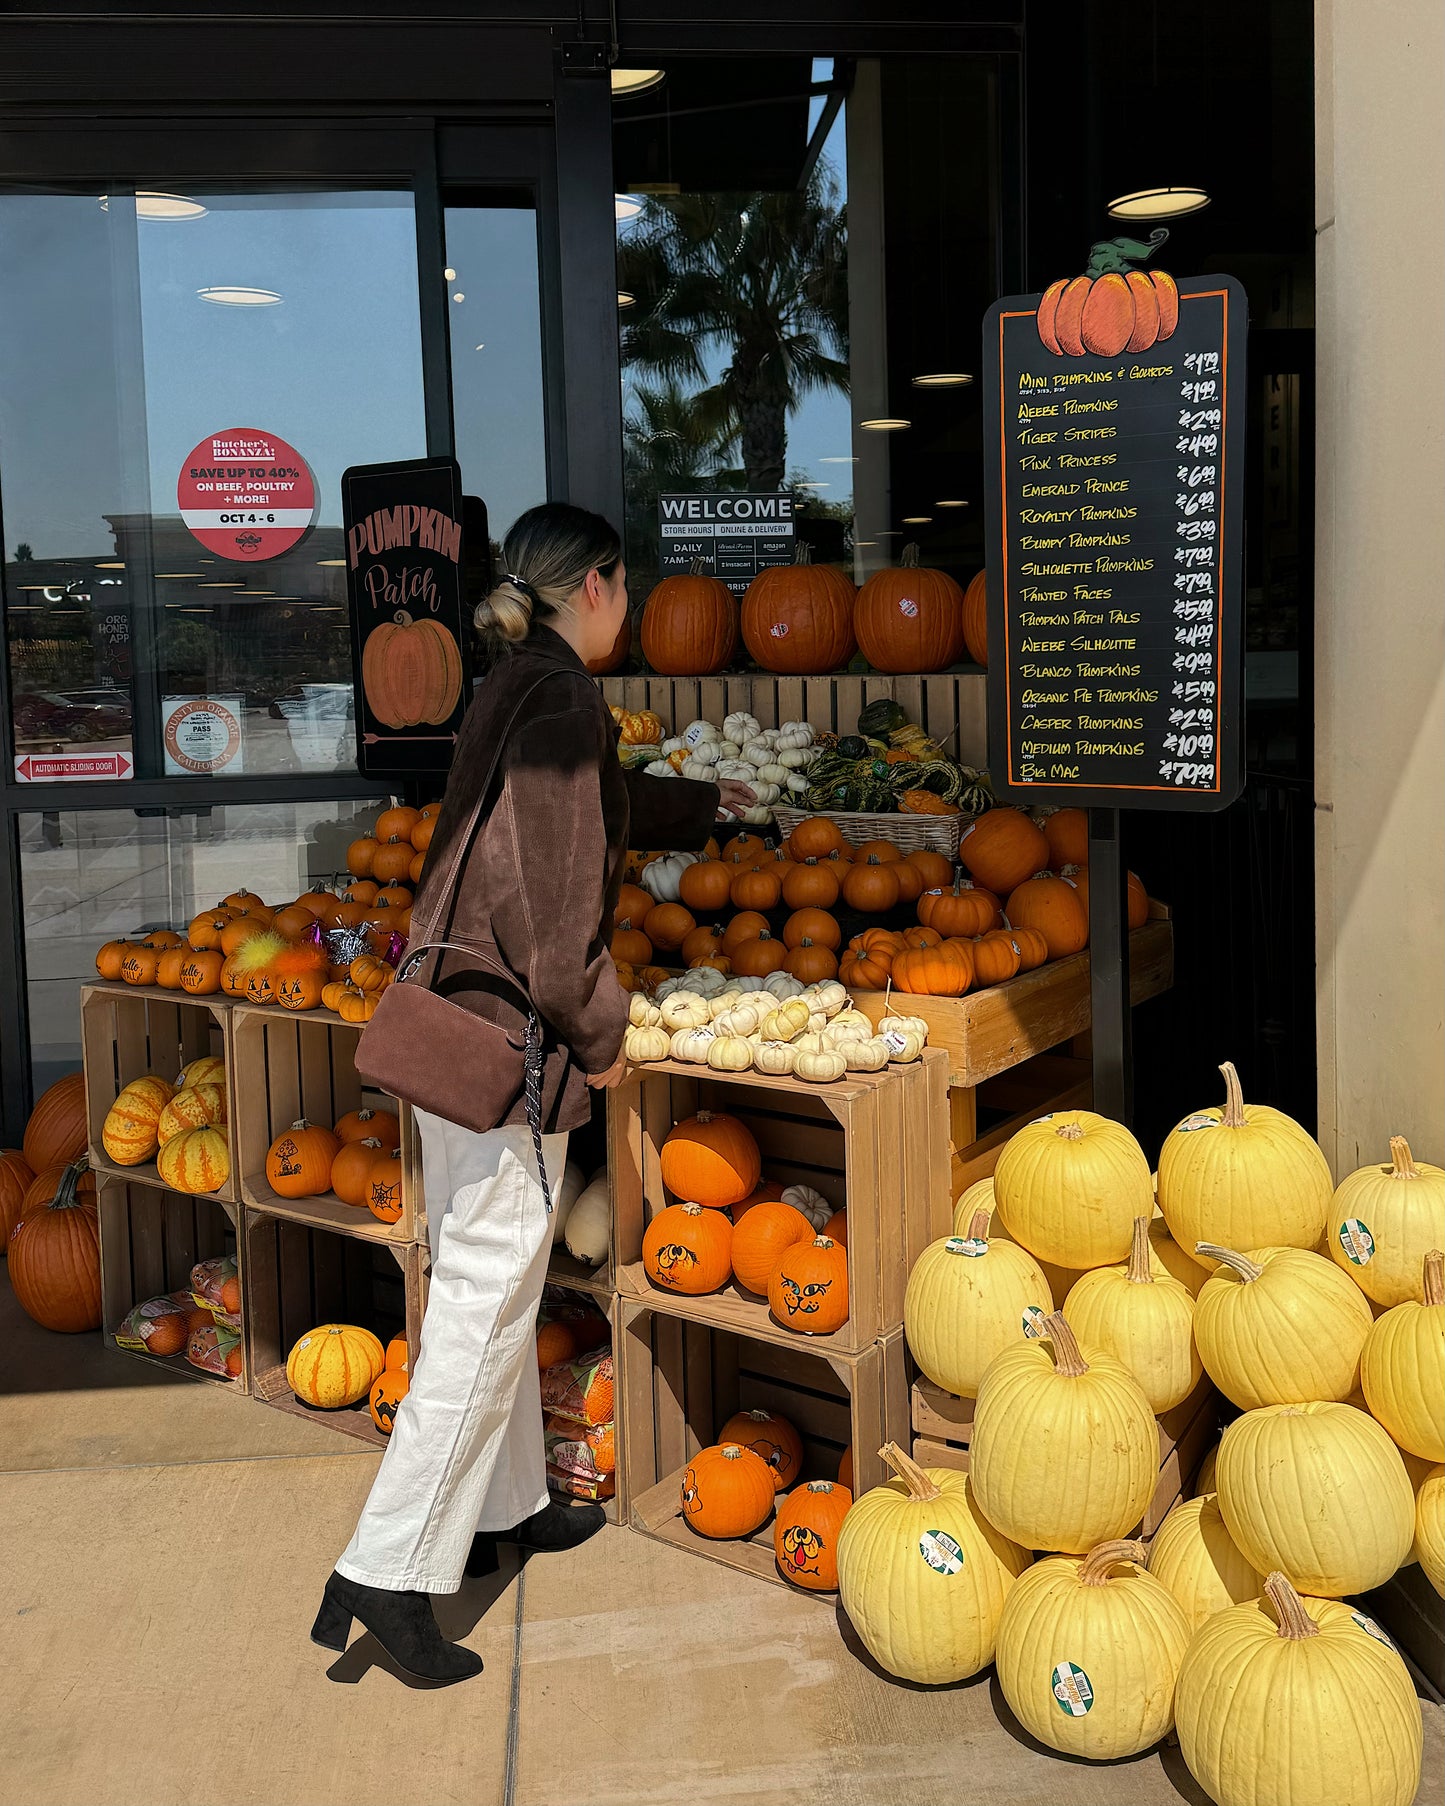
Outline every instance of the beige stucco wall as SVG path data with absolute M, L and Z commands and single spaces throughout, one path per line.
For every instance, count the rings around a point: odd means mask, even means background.
M 1445 1163 L 1445 337 L 1440 304 L 1445 291 L 1445 9 L 1438 0 L 1316 0 L 1318 389 L 1316 653 L 1316 840 L 1320 1139 L 1338 1175 L 1387 1154 L 1387 1135 L 1405 1132 L 1419 1156 Z

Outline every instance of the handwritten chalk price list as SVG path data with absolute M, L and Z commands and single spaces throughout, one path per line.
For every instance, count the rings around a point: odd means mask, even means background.
M 1012 799 L 1101 806 L 1218 810 L 1240 789 L 1245 299 L 1238 284 L 1225 276 L 1184 281 L 1136 272 L 1071 283 L 1051 309 L 1052 296 L 1010 298 L 996 304 L 985 321 L 987 548 L 990 666 L 990 766 L 996 790 Z

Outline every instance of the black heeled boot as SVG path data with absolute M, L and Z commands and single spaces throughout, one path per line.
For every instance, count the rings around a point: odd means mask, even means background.
M 569 1507 L 550 1501 L 523 1523 L 504 1533 L 476 1533 L 466 1565 L 466 1574 L 473 1578 L 494 1572 L 498 1566 L 497 1547 L 499 1543 L 513 1544 L 528 1553 L 558 1552 L 579 1546 L 606 1526 L 606 1514 L 598 1504 L 583 1504 Z
M 327 1583 L 322 1604 L 311 1631 L 312 1640 L 321 1646 L 343 1653 L 354 1616 L 371 1632 L 397 1665 L 416 1678 L 447 1683 L 469 1679 L 483 1670 L 482 1658 L 464 1646 L 447 1642 L 438 1628 L 428 1594 L 414 1591 L 394 1591 L 366 1586 L 333 1572 Z

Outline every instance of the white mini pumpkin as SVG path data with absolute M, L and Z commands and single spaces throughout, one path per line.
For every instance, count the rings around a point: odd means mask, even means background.
M 671 1057 L 683 1063 L 706 1064 L 709 1051 L 716 1037 L 712 1027 L 680 1028 L 672 1037 L 670 1047 Z
M 701 855 L 687 852 L 673 852 L 651 861 L 642 869 L 638 881 L 657 902 L 677 902 L 679 898 L 679 884 L 682 873 L 691 865 L 699 862 Z
M 726 716 L 722 725 L 722 738 L 742 745 L 759 735 L 761 731 L 761 724 L 755 716 L 745 711 L 736 711 Z
M 714 744 L 724 738 L 718 727 L 704 719 L 695 719 L 682 731 L 681 742 L 693 750 L 704 744 Z
M 732 1072 L 747 1071 L 753 1063 L 753 1046 L 746 1037 L 719 1033 L 714 1037 L 706 1055 L 706 1064 L 713 1070 Z
M 792 1043 L 762 1040 L 753 1045 L 752 1060 L 754 1069 L 761 1073 L 772 1076 L 784 1076 L 793 1072 L 796 1056 Z
M 587 1185 L 577 1198 L 567 1217 L 563 1235 L 568 1250 L 576 1259 L 594 1267 L 600 1265 L 607 1257 L 609 1245 L 612 1214 L 610 1193 L 605 1173 Z
M 709 1022 L 711 1013 L 709 1002 L 692 992 L 680 990 L 669 995 L 660 1006 L 660 1024 L 671 1032 L 705 1026 Z
M 841 1079 L 846 1069 L 846 1061 L 841 1053 L 826 1049 L 818 1052 L 804 1052 L 798 1056 L 794 1068 L 796 1075 L 814 1083 L 829 1083 Z
M 711 751 L 710 747 L 704 747 L 695 750 L 681 766 L 680 773 L 682 777 L 691 781 L 706 782 L 714 782 L 716 778 L 715 764 L 713 760 L 700 757 L 701 753 Z
M 779 971 L 768 975 L 763 981 L 763 988 L 778 1001 L 783 1001 L 800 996 L 804 988 L 801 982 L 785 971 Z
M 780 751 L 802 750 L 811 746 L 815 737 L 812 727 L 804 721 L 789 721 L 781 724 L 777 732 L 775 744 Z
M 630 994 L 628 1013 L 629 1024 L 636 1027 L 650 1027 L 658 1025 L 662 1019 L 660 1008 L 641 992 Z
M 644 768 L 645 774 L 656 777 L 669 778 L 676 778 L 679 774 L 665 758 L 648 763 Z
M 887 1043 L 877 1036 L 865 1039 L 849 1040 L 840 1047 L 849 1071 L 877 1072 L 886 1067 L 890 1059 L 890 1051 Z
M 834 1213 L 834 1206 L 823 1194 L 812 1187 L 800 1184 L 786 1188 L 781 1195 L 781 1201 L 798 1209 L 816 1231 L 821 1231 Z
M 671 1038 L 669 1031 L 659 1025 L 651 1026 L 629 1026 L 625 1033 L 623 1050 L 627 1059 L 634 1062 L 643 1063 L 667 1059 L 670 1050 Z

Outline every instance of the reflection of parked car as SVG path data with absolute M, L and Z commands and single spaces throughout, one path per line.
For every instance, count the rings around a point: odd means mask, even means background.
M 125 690 L 96 686 L 53 692 L 22 692 L 16 697 L 14 707 L 15 738 L 20 741 L 53 740 L 69 743 L 96 741 L 129 734 L 132 715 L 130 697 Z

